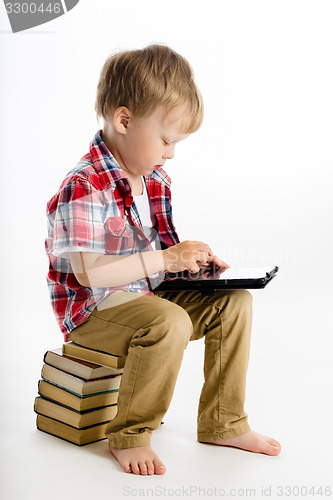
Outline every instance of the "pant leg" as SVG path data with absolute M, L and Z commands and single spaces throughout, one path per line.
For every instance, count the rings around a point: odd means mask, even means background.
M 252 318 L 252 295 L 246 290 L 226 290 L 218 292 L 214 295 L 205 295 L 196 291 L 176 292 L 155 292 L 158 296 L 163 297 L 182 307 L 189 315 L 193 324 L 193 334 L 190 340 L 201 339 L 204 335 L 205 341 L 204 382 L 201 394 L 198 411 L 198 441 L 207 441 L 230 438 L 251 430 L 247 421 L 247 415 L 244 410 L 246 379 L 249 355 Z
M 97 349 L 117 355 L 127 355 L 118 396 L 118 411 L 116 416 L 107 427 L 106 434 L 112 446 L 120 448 L 149 445 L 151 434 L 160 424 L 170 404 L 185 348 L 193 331 L 192 323 L 186 311 L 178 305 L 159 297 L 145 295 L 128 302 L 107 309 L 95 308 L 88 320 L 70 333 L 70 340 L 88 348 Z

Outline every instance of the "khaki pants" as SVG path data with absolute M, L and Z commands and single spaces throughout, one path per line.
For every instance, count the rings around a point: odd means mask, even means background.
M 252 317 L 252 295 L 246 290 L 227 290 L 208 296 L 196 291 L 176 292 L 156 292 L 154 296 L 143 295 L 128 302 L 129 292 L 119 292 L 108 298 L 94 310 L 88 320 L 71 332 L 69 338 L 80 345 L 127 357 L 119 390 L 117 415 L 108 425 L 106 434 L 112 446 L 120 448 L 149 445 L 152 432 L 159 426 L 170 404 L 187 341 L 205 338 L 204 382 L 199 403 L 197 427 L 199 441 L 206 441 L 231 438 L 250 430 L 244 409 L 246 376 L 249 354 Z M 126 302 L 117 300 L 119 293 L 124 295 Z

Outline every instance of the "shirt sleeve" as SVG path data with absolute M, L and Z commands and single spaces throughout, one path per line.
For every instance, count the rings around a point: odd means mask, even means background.
M 68 184 L 60 191 L 54 211 L 50 212 L 48 216 L 48 252 L 57 257 L 69 258 L 68 252 L 83 251 L 105 253 L 105 226 L 106 214 L 105 205 L 102 192 L 97 190 L 87 181 L 83 179 L 79 179 Z

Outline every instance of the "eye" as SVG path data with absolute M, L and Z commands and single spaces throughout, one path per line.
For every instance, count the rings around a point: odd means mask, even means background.
M 170 143 L 166 141 L 167 140 L 162 139 L 163 145 L 167 145 Z

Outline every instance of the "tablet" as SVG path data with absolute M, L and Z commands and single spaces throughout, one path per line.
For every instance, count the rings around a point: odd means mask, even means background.
M 154 291 L 169 291 L 198 290 L 207 293 L 214 293 L 221 289 L 256 289 L 265 288 L 277 274 L 279 268 L 277 266 L 269 267 L 237 268 L 228 268 L 225 270 L 214 265 L 202 268 L 199 272 L 192 274 L 187 271 L 175 273 L 166 272 L 163 282 Z

